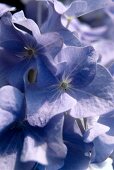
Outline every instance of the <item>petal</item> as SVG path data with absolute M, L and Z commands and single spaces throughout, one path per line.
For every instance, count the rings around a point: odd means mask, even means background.
M 30 62 L 29 67 L 27 65 L 27 68 L 24 77 L 25 83 L 25 87 L 29 84 L 30 84 L 29 80 L 28 79 L 30 70 L 33 69 L 35 73 L 36 70 L 36 81 L 34 83 L 36 82 L 38 90 L 39 89 L 45 89 L 50 87 L 51 86 L 56 84 L 57 82 L 57 81 L 56 77 L 54 77 L 50 70 L 52 70 L 52 69 L 49 65 L 49 69 L 47 68 L 48 64 L 47 65 L 43 62 L 43 58 L 46 56 L 40 56 L 35 60 L 37 61 Z M 19 82 L 18 83 L 19 85 Z
M 24 48 L 24 43 L 20 41 L 16 40 L 7 40 L 9 41 L 4 41 L 0 43 L 1 47 L 2 47 L 9 52 L 13 54 L 19 53 L 20 51 L 20 53 L 23 52 Z
M 88 168 L 89 164 L 89 157 L 86 157 L 83 152 L 81 152 L 75 148 L 74 149 L 73 145 L 68 145 L 70 146 L 66 146 L 68 147 L 68 151 L 67 156 L 65 160 L 64 165 L 60 170 L 77 170 L 75 169 L 80 170 L 84 170 Z
M 14 114 L 16 114 L 20 112 L 22 108 L 24 100 L 24 95 L 17 89 L 11 86 L 5 86 L 1 88 L 0 91 L 0 97 L 1 95 L 0 102 L 0 108 L 7 111 L 12 112 Z
M 42 0 L 44 1 L 40 0 L 38 1 L 29 1 L 25 6 L 25 11 L 27 18 L 31 18 L 33 20 L 37 23 L 40 28 L 41 26 L 45 20 L 46 20 L 48 15 L 47 12 L 48 1 L 46 0 Z
M 9 11 L 15 11 L 17 9 L 14 7 L 12 7 L 3 3 L 0 3 L 0 17 L 5 13 Z
M 23 150 L 21 158 L 24 161 L 35 161 L 42 164 L 47 166 L 48 167 L 53 167 L 55 170 L 54 166 L 57 169 L 63 165 L 63 160 L 66 155 L 66 148 L 63 142 L 62 137 L 63 120 L 63 114 L 59 115 L 58 115 L 52 118 L 46 126 L 45 128 L 41 129 L 31 127 L 31 134 L 30 131 L 26 135 L 24 142 Z
M 114 111 L 109 113 L 108 113 L 105 115 L 101 116 L 98 120 L 98 122 L 96 125 L 96 127 L 98 123 L 100 123 L 102 126 L 106 126 L 110 128 L 108 131 L 101 134 L 99 134 L 103 131 L 101 130 L 103 129 L 99 128 L 99 132 L 96 133 L 100 133 L 98 134 L 100 135 L 93 140 L 94 148 L 92 155 L 92 161 L 95 162 L 101 162 L 108 158 L 112 152 L 114 147 L 114 134 L 113 136 L 114 128 L 114 123 L 113 125 L 114 117 Z
M 59 75 L 61 78 L 64 73 L 67 80 L 71 79 L 71 84 L 76 88 L 81 88 L 87 86 L 93 79 L 95 75 L 96 71 L 96 61 L 97 55 L 95 53 L 94 49 L 90 46 L 87 47 L 82 48 L 76 47 L 69 47 L 65 48 L 60 52 L 56 58 L 56 62 L 61 62 L 66 61 L 66 66 L 65 64 L 63 69 L 62 69 L 63 72 L 60 71 L 62 70 L 58 70 L 57 71 L 56 75 L 60 74 Z
M 80 128 L 77 122 L 77 120 L 72 117 L 68 114 L 65 114 L 64 129 L 63 133 L 64 141 L 66 141 L 75 145 L 76 148 L 79 148 L 77 149 L 81 151 L 85 151 L 85 152 L 89 150 L 87 149 L 91 150 L 89 149 L 93 147 L 92 146 L 91 144 L 86 144 L 83 139 L 83 133 L 82 133 Z
M 95 164 L 91 164 L 90 167 L 91 169 L 96 170 L 108 170 L 106 169 L 111 170 L 113 170 L 112 164 L 112 160 L 113 159 L 109 158 L 107 159 L 103 162 Z
M 2 40 L 2 42 L 8 40 L 20 40 L 19 35 L 17 35 L 17 33 L 15 29 L 14 30 L 14 25 L 12 23 L 12 17 L 11 13 L 5 13 L 1 18 L 0 29 L 2 33 L 1 35 L 0 33 L 0 40 Z
M 48 57 L 53 56 L 51 57 L 55 57 L 60 50 L 61 50 L 63 43 L 62 37 L 57 33 L 55 32 L 51 33 L 47 33 L 43 34 L 37 38 L 37 40 L 38 44 L 42 45 L 42 48 L 44 48 L 44 54 Z
M 20 160 L 20 152 L 22 148 L 23 136 L 22 134 L 22 137 L 20 133 L 18 133 L 12 129 L 13 130 L 8 131 L 5 133 L 3 134 L 5 135 L 0 136 L 0 169 L 9 170 L 21 170 L 19 169 L 31 170 L 31 169 L 34 165 L 34 163 L 32 162 L 22 163 Z
M 110 71 L 113 77 L 114 77 L 114 63 L 112 63 L 109 67 L 109 71 Z
M 15 53 L 16 51 L 15 47 L 16 49 L 17 47 L 17 52 L 19 52 L 18 50 L 21 48 L 21 50 L 23 45 L 23 51 L 25 46 L 26 47 L 27 45 L 31 45 L 31 40 L 33 46 L 35 42 L 36 44 L 35 38 L 29 33 L 28 32 L 25 28 L 25 30 L 21 29 L 20 29 L 14 25 L 12 19 L 13 21 L 11 13 L 5 13 L 1 18 L 0 29 L 2 33 L 1 35 L 0 33 L 0 40 L 1 40 L 0 42 L 1 46 L 7 49 L 9 47 L 9 50 L 12 46 L 11 50 L 12 48 L 11 52 L 14 52 L 12 51 L 13 49 Z M 10 41 L 14 43 L 13 44 L 15 48 L 13 48 L 12 44 L 9 43 Z M 20 52 L 23 52 L 22 49 Z M 18 45 L 15 44 L 19 43 L 18 44 Z M 8 45 L 7 43 L 8 41 Z M 4 45 L 5 43 L 5 47 Z M 9 46 L 10 45 L 10 47 Z
M 0 132 L 1 132 L 5 129 L 11 124 L 21 117 L 22 116 L 22 112 L 24 101 L 24 95 L 17 89 L 13 87 L 9 86 L 5 86 L 0 89 L 0 94 L 1 98 L 0 99 Z
M 114 83 L 112 78 L 109 72 L 103 67 L 99 65 L 97 65 L 97 73 L 93 81 L 86 87 L 80 90 L 76 89 L 72 89 L 71 93 L 70 95 L 75 97 L 73 98 L 77 99 L 77 103 L 75 107 L 72 109 L 70 114 L 75 117 L 88 117 L 97 116 L 108 113 L 114 109 L 114 93 L 113 95 L 114 89 Z M 74 92 L 74 95 L 73 94 Z
M 59 29 L 55 31 L 59 32 L 59 34 L 63 37 L 64 43 L 68 46 L 73 46 L 80 47 L 85 46 L 83 42 L 81 42 L 79 38 L 72 32 L 67 29 L 61 25 L 59 25 Z
M 51 89 L 51 87 L 46 90 L 42 90 L 38 89 L 37 85 L 33 85 L 32 87 L 31 85 L 26 88 L 26 94 L 27 112 L 27 119 L 31 125 L 36 126 L 41 126 L 41 127 L 46 125 L 46 124 L 54 115 L 62 113 L 71 109 L 74 104 L 75 104 L 75 100 L 66 93 L 62 92 L 58 89 L 54 88 L 54 86 L 53 84 Z
M 98 123 L 96 123 L 96 125 L 90 129 L 85 132 L 85 137 L 84 141 L 88 143 L 88 142 L 92 142 L 95 138 L 109 131 L 110 128 L 107 126 L 102 125 Z
M 54 6 L 54 7 L 57 13 L 62 14 L 68 9 L 63 5 L 64 4 L 56 0 L 53 2 Z
M 92 153 L 92 162 L 97 163 L 104 161 L 110 156 L 113 151 L 114 145 L 113 146 L 114 142 L 114 141 L 113 137 L 110 137 L 109 139 L 109 135 L 105 134 L 104 134 L 102 135 L 101 135 L 98 137 L 93 141 L 94 147 L 94 149 Z
M 24 91 L 24 86 L 25 88 L 24 83 L 24 76 L 27 70 L 30 70 L 32 68 L 36 69 L 37 67 L 35 62 L 37 62 L 33 59 L 34 60 L 30 59 L 32 60 L 25 60 L 21 62 L 20 62 L 11 68 L 10 67 L 8 78 L 8 83 L 13 86 L 14 86 L 22 91 Z
M 45 33 L 48 32 L 55 32 L 55 31 L 59 33 L 62 37 L 64 41 L 64 42 L 66 45 L 75 46 L 81 46 L 83 45 L 79 40 L 74 34 L 64 27 L 63 26 L 61 23 L 61 15 L 56 12 L 54 8 L 54 6 L 49 3 L 48 6 L 48 13 L 49 13 L 48 17 L 44 23 L 43 23 L 41 28 L 41 32 Z
M 109 40 L 100 40 L 100 41 L 93 43 L 93 45 L 95 49 L 99 54 L 101 56 L 101 60 L 100 64 L 101 64 L 107 67 L 111 65 L 112 62 L 114 62 L 114 54 L 113 45 L 113 41 Z
M 107 7 L 106 11 L 110 18 L 111 17 L 113 20 L 114 16 L 114 4 L 112 4 L 108 9 Z
M 86 10 L 80 15 L 83 15 L 91 12 L 96 10 L 104 8 L 111 5 L 112 4 L 112 0 L 102 0 L 98 1 L 88 0 L 84 0 L 87 4 L 87 6 Z
M 86 11 L 87 5 L 88 4 L 84 1 L 76 1 L 72 2 L 65 12 L 64 15 L 69 16 L 73 16 L 78 17 L 79 16 Z
M 40 31 L 37 24 L 32 20 L 31 19 L 27 19 L 24 15 L 23 11 L 22 11 L 15 13 L 12 17 L 12 22 L 15 24 L 19 24 L 18 27 L 21 26 L 25 27 L 25 28 L 30 30 L 31 31 L 32 31 L 33 36 L 37 39 L 40 34 Z

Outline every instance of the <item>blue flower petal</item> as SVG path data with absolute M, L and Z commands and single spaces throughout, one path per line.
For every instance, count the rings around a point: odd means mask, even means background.
M 27 131 L 26 136 L 24 140 L 23 152 L 22 153 L 21 159 L 24 161 L 35 161 L 42 164 L 47 166 L 50 169 L 49 167 L 53 167 L 53 169 L 57 169 L 61 167 L 63 165 L 63 161 L 66 155 L 66 147 L 63 142 L 62 136 L 63 120 L 64 120 L 63 113 L 52 118 L 44 128 L 36 128 L 36 129 L 31 127 L 31 131 Z
M 36 126 L 41 126 L 41 127 L 46 125 L 47 123 L 54 115 L 62 113 L 69 110 L 75 105 L 76 101 L 66 93 L 61 91 L 60 89 L 56 87 L 56 84 L 51 87 L 48 88 L 43 90 L 43 89 L 38 88 L 37 85 L 33 84 L 34 85 L 28 85 L 30 86 L 26 87 L 26 94 L 27 112 L 27 119 L 31 125 Z
M 24 15 L 23 11 L 22 11 L 15 13 L 12 17 L 12 22 L 15 24 L 19 24 L 18 27 L 21 26 L 23 26 L 23 29 L 25 26 L 25 28 L 30 30 L 31 32 L 32 30 L 32 34 L 37 40 L 37 38 L 40 34 L 40 31 L 37 24 L 32 20 L 31 19 L 27 19 Z
M 113 134 L 114 130 L 114 123 L 113 125 L 114 117 L 114 111 L 110 113 L 107 113 L 107 114 L 100 117 L 98 121 L 98 123 L 102 124 L 103 125 L 108 126 L 110 128 L 109 131 L 108 131 L 105 133 L 101 135 L 100 135 L 96 138 L 95 139 L 94 141 L 93 139 L 94 148 L 92 157 L 92 161 L 95 162 L 101 162 L 108 158 L 113 151 L 114 145 L 114 138 Z
M 65 160 L 64 165 L 60 170 L 77 170 L 75 169 L 80 170 L 84 170 L 88 168 L 90 159 L 88 158 L 90 157 L 86 157 L 83 152 L 81 152 L 77 149 L 73 147 L 75 146 L 71 145 L 68 145 L 70 146 L 66 146 L 68 147 L 68 151 L 67 156 Z
M 17 9 L 14 7 L 12 7 L 3 3 L 0 3 L 0 17 L 5 13 L 9 11 L 15 11 Z
M 66 66 L 65 64 L 63 69 L 62 70 L 63 71 L 62 73 L 61 70 L 59 70 L 56 71 L 59 73 L 55 73 L 62 77 L 63 74 L 65 74 L 65 78 L 69 80 L 70 79 L 71 79 L 71 83 L 74 88 L 81 88 L 86 86 L 91 83 L 91 82 L 94 78 L 96 71 L 96 63 L 97 55 L 95 53 L 94 49 L 90 46 L 82 48 L 73 47 L 69 47 L 65 48 L 60 52 L 56 58 L 56 62 L 60 62 L 61 64 L 62 60 L 64 63 L 66 60 Z
M 48 12 L 49 10 L 48 14 L 49 13 L 48 17 L 44 23 L 42 24 L 41 28 L 41 32 L 45 33 L 48 32 L 55 32 L 55 31 L 59 33 L 63 38 L 64 42 L 66 45 L 75 46 L 82 46 L 82 44 L 76 36 L 62 25 L 61 22 L 61 15 L 56 12 L 52 3 L 49 3 L 48 6 Z
M 87 7 L 85 11 L 83 11 L 85 12 L 81 14 L 83 15 L 89 13 L 96 10 L 104 8 L 111 5 L 112 4 L 112 0 L 102 0 L 98 1 L 88 0 L 83 0 L 87 3 Z
M 85 12 L 87 7 L 87 3 L 84 1 L 74 1 L 74 3 L 73 1 L 64 13 L 64 15 L 72 17 L 72 16 L 77 17 L 78 17 L 83 13 Z
M 97 65 L 97 72 L 95 77 L 93 81 L 86 87 L 79 90 L 77 89 L 72 89 L 71 92 L 72 97 L 74 97 L 77 101 L 77 102 L 76 106 L 72 109 L 70 114 L 75 117 L 86 117 L 97 116 L 108 113 L 114 109 L 114 83 L 113 79 L 108 71 L 103 67 L 99 65 Z
M 55 32 L 50 32 L 52 33 L 47 33 L 43 34 L 36 39 L 38 43 L 39 44 L 43 47 L 40 47 L 44 49 L 44 55 L 46 55 L 48 57 L 52 56 L 53 57 L 57 55 L 57 54 L 61 49 L 63 45 L 63 41 L 61 36 L 57 33 Z M 40 52 L 40 49 L 39 50 Z
M 0 137 L 0 169 L 9 170 L 21 170 L 19 169 L 32 170 L 30 169 L 34 166 L 34 162 L 32 162 L 22 163 L 20 159 L 20 156 L 21 152 L 20 154 L 22 147 L 23 140 L 23 136 L 22 134 L 17 132 L 13 129 L 11 129 L 5 133 L 1 136 Z
M 14 113 L 12 114 L 19 113 L 22 108 L 23 104 L 24 96 L 19 90 L 11 86 L 5 86 L 1 88 L 0 91 L 0 97 L 1 95 L 0 102 L 0 108 L 7 111 Z

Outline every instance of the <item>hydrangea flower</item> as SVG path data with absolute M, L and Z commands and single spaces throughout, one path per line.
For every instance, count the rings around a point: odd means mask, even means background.
M 54 117 L 50 121 L 44 128 L 40 128 L 33 126 L 31 126 L 28 122 L 26 118 L 26 106 L 24 98 L 24 94 L 23 94 L 17 89 L 11 86 L 5 86 L 0 89 L 0 97 L 1 95 L 0 104 L 0 158 L 0 169 L 9 170 L 17 170 L 24 169 L 31 170 L 35 163 L 36 162 L 49 166 L 54 167 L 57 169 L 63 165 L 63 160 L 66 155 L 66 148 L 62 140 L 63 117 L 63 114 Z
M 28 112 L 29 112 L 28 117 L 30 124 L 36 124 L 39 126 L 45 126 L 50 119 L 52 117 L 57 114 L 71 110 L 70 114 L 76 118 L 80 118 L 99 115 L 104 114 L 114 109 L 114 81 L 112 77 L 109 72 L 105 68 L 98 64 L 96 65 L 96 54 L 94 49 L 90 46 L 84 48 L 70 47 L 64 48 L 55 58 L 55 63 L 56 71 L 52 73 L 52 78 L 50 78 L 50 85 L 46 88 L 38 88 L 38 83 L 40 83 L 39 79 L 33 84 L 27 84 L 25 89 L 26 93 L 26 97 Z M 35 116 L 35 122 L 32 117 Z
M 78 101 L 79 95 L 83 100 L 83 95 L 84 93 L 85 96 L 85 92 L 83 93 L 83 91 L 81 95 L 81 89 L 82 89 L 90 84 L 94 78 L 96 73 L 96 55 L 94 49 L 90 46 L 84 48 L 70 47 L 64 48 L 55 58 L 54 63 L 55 71 L 53 71 L 52 77 L 49 78 L 50 82 L 50 85 L 44 88 L 40 88 L 40 91 L 38 87 L 39 82 L 41 84 L 39 79 L 37 77 L 37 81 L 33 85 L 29 84 L 27 84 L 25 90 L 26 94 L 27 106 L 29 111 L 28 118 L 31 124 L 32 124 L 32 118 L 33 114 L 36 118 L 35 119 L 37 125 L 41 126 L 45 126 L 45 125 L 49 120 L 54 115 L 70 110 L 75 104 L 76 106 Z M 87 97 L 89 101 L 90 96 L 88 94 Z M 33 119 L 33 123 L 35 123 L 34 121 Z
M 9 83 L 21 89 L 22 91 L 23 87 L 23 76 L 26 70 L 32 65 L 36 65 L 36 67 L 42 68 L 42 67 L 46 69 L 47 67 L 47 71 L 45 71 L 46 76 L 50 74 L 49 68 L 51 71 L 51 62 L 53 62 L 53 59 L 56 54 L 61 50 L 63 43 L 62 39 L 58 33 L 54 33 L 40 34 L 40 32 L 38 26 L 32 20 L 28 19 L 25 18 L 23 12 L 18 12 L 20 13 L 17 13 L 12 17 L 10 13 L 7 13 L 2 16 L 0 26 L 1 30 L 0 37 L 0 53 L 1 59 L 0 57 L 1 69 L 1 85 L 3 85 Z M 31 28 L 31 31 L 28 29 Z M 43 73 L 43 68 L 42 71 Z
M 60 3 L 61 2 L 55 1 L 30 1 L 26 6 L 26 15 L 30 18 L 34 19 L 38 24 L 40 26 L 41 32 L 51 32 L 55 31 L 59 33 L 63 37 L 64 41 L 65 44 L 70 45 L 74 45 L 81 46 L 81 42 L 69 31 L 62 25 L 61 20 L 61 12 L 68 12 L 69 14 L 74 11 L 75 15 L 79 15 L 79 13 L 85 9 L 85 3 L 83 0 L 82 2 L 80 1 L 75 2 L 67 8 Z M 31 12 L 30 12 L 34 7 L 35 13 L 31 15 Z M 38 10 L 39 11 L 40 9 L 40 14 L 39 14 Z M 78 10 L 75 10 L 76 9 Z M 59 11 L 60 10 L 62 11 Z
M 114 137 L 113 133 L 114 129 L 113 123 L 114 111 L 111 112 L 106 114 L 106 115 L 98 117 L 97 119 L 93 118 L 91 118 L 87 119 L 87 131 L 85 133 L 85 142 L 90 143 L 88 142 L 93 142 L 94 147 L 91 156 L 92 162 L 98 163 L 103 161 L 107 159 L 112 153 L 114 149 Z
M 83 44 L 78 40 L 77 35 L 75 35 L 70 31 L 67 29 L 69 25 L 75 17 L 78 17 L 87 13 L 89 13 L 95 10 L 97 10 L 105 7 L 110 5 L 112 1 L 111 0 L 107 1 L 108 0 L 101 0 L 96 2 L 90 1 L 92 0 L 78 1 L 74 1 L 69 4 L 69 6 L 65 6 L 60 2 L 56 0 L 52 1 L 48 0 L 50 1 L 31 1 L 26 4 L 26 15 L 31 18 L 35 20 L 41 27 L 41 31 L 43 32 L 47 32 L 56 31 L 60 33 L 64 40 L 64 43 L 68 45 L 78 46 L 82 46 Z M 66 19 L 67 24 L 64 27 L 61 21 L 63 17 L 65 19 Z M 34 7 L 35 12 L 34 14 L 30 12 Z M 39 12 L 38 12 L 40 9 L 40 15 Z M 48 12 L 48 16 L 47 18 L 47 14 Z M 43 15 L 44 17 L 41 16 Z
M 72 32 L 74 32 L 74 34 L 78 36 L 80 41 L 86 44 L 91 44 L 89 43 L 95 42 L 102 38 L 106 32 L 107 28 L 106 26 L 103 26 L 95 28 L 90 27 L 89 25 L 85 23 L 81 23 L 77 18 L 73 18 L 69 24 L 68 26 L 67 25 L 68 23 L 68 21 L 66 17 L 63 17 L 62 20 L 63 25 L 66 26 L 68 27 L 66 28 Z
M 81 121 L 77 119 L 77 120 L 73 118 L 67 114 L 65 114 L 65 118 L 64 122 L 63 133 L 64 143 L 66 144 L 67 148 L 68 149 L 66 158 L 64 162 L 64 166 L 58 170 L 77 170 L 75 169 L 82 170 L 88 170 L 92 169 L 97 170 L 103 169 L 103 170 L 107 167 L 111 169 L 109 170 L 112 170 L 112 161 L 109 159 L 108 159 L 104 162 L 98 164 L 98 163 L 95 164 L 91 163 L 91 156 L 90 151 L 91 151 L 93 147 L 92 143 L 88 143 L 88 144 L 84 142 L 84 138 L 83 137 L 85 130 L 83 130 L 80 123 Z M 38 168 L 39 170 L 43 170 L 48 169 L 47 167 L 40 164 L 39 163 Z
M 0 169 L 7 170 L 18 170 L 22 169 L 29 170 L 76 170 L 104 169 L 109 168 L 112 170 L 112 162 L 110 156 L 113 160 L 114 150 L 114 126 L 113 122 L 114 114 L 114 67 L 112 62 L 113 58 L 113 35 L 112 37 L 113 29 L 108 27 L 113 26 L 113 6 L 112 0 L 102 0 L 98 1 L 88 0 L 81 0 L 72 2 L 66 6 L 56 0 L 37 1 L 30 0 L 26 6 L 26 10 L 32 8 L 28 13 L 31 19 L 27 19 L 24 15 L 23 10 L 12 15 L 9 11 L 13 9 L 8 6 L 0 6 L 0 87 L 0 114 Z M 110 7 L 103 11 L 107 16 L 103 26 L 96 29 L 91 28 L 91 25 L 83 24 L 76 18 L 105 7 Z M 109 68 L 108 69 L 98 63 L 101 55 L 102 57 L 101 63 Z M 106 163 L 109 159 L 109 165 Z M 30 14 L 33 9 L 34 13 Z M 109 57 L 108 60 L 104 58 Z

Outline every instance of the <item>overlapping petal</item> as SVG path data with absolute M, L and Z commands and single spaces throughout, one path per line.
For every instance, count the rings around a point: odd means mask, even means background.
M 49 167 L 49 169 L 53 167 L 53 169 L 57 169 L 63 166 L 63 162 L 66 155 L 66 153 L 67 149 L 62 140 L 62 134 L 63 122 L 64 120 L 63 113 L 52 118 L 50 121 L 43 129 L 39 128 L 34 128 L 27 132 L 24 141 L 24 145 L 22 154 L 21 159 L 24 161 L 35 161 L 46 166 L 48 170 Z
M 78 90 L 79 89 L 72 90 L 72 97 L 73 95 L 76 100 L 77 98 L 77 103 L 75 107 L 71 110 L 71 115 L 75 117 L 84 117 L 97 116 L 102 114 L 106 114 L 108 112 L 112 111 L 114 106 L 114 98 L 113 94 L 114 90 L 114 84 L 113 79 L 109 72 L 103 67 L 101 65 L 97 65 L 97 70 L 96 75 L 93 81 L 89 85 L 82 89 Z

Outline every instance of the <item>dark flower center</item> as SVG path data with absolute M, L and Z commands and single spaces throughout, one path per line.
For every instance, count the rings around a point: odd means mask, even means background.
M 25 128 L 27 124 L 28 123 L 24 120 L 22 121 L 21 121 L 17 122 L 19 121 L 15 122 L 15 123 L 12 127 L 11 129 L 16 129 L 14 130 L 20 131 L 24 129 L 25 129 Z
M 66 81 L 62 81 L 64 82 L 61 82 L 60 87 L 61 89 L 66 91 L 68 89 L 69 85 L 70 84 Z
M 28 47 L 24 47 L 25 49 L 25 56 L 30 57 L 28 58 L 32 58 L 35 54 L 36 52 L 34 48 Z

